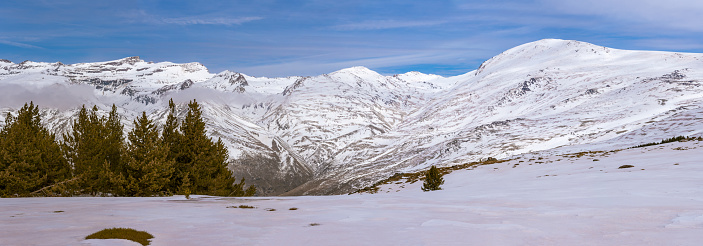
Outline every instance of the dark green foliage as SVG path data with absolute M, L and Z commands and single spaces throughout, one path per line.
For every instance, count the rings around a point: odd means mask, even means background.
M 188 111 L 179 128 L 175 115 L 175 106 L 172 101 L 169 102 L 170 112 L 163 130 L 164 142 L 170 149 L 169 157 L 175 159 L 174 168 L 175 177 L 172 181 L 170 187 L 183 195 L 198 194 L 222 196 L 242 196 L 253 195 L 255 189 L 251 187 L 245 191 L 243 178 L 238 184 L 227 166 L 228 154 L 223 142 L 219 139 L 215 143 L 206 135 L 205 124 L 202 118 L 202 112 L 199 104 L 194 100 L 188 104 Z
M 170 112 L 160 138 L 155 122 L 148 119 L 145 112 L 134 121 L 134 127 L 128 134 L 129 143 L 125 141 L 122 124 L 115 104 L 107 116 L 100 116 L 96 105 L 89 109 L 83 106 L 73 121 L 73 129 L 63 136 L 64 141 L 60 146 L 55 140 L 55 136 L 41 125 L 38 108 L 31 103 L 19 110 L 17 118 L 8 113 L 5 126 L 0 130 L 0 196 L 57 195 L 143 196 L 166 195 L 176 192 L 187 195 L 196 194 L 227 196 L 252 196 L 257 190 L 252 186 L 245 189 L 244 178 L 238 184 L 227 166 L 228 154 L 223 142 L 219 139 L 215 142 L 207 136 L 200 106 L 195 101 L 189 102 L 187 115 L 180 126 L 175 113 L 175 103 L 169 101 Z
M 178 149 L 180 140 L 182 136 L 178 130 L 178 121 L 176 115 L 176 107 L 172 99 L 169 102 L 169 113 L 165 124 L 162 131 L 162 137 L 163 143 L 169 150 L 169 159 L 175 159 L 179 151 Z
M 124 239 L 133 241 L 139 243 L 143 245 L 150 245 L 150 239 L 154 238 L 154 236 L 145 231 L 138 231 L 134 229 L 128 228 L 110 228 L 108 229 L 104 229 L 88 236 L 84 239 Z
M 425 176 L 425 180 L 423 184 L 422 189 L 424 191 L 428 191 L 441 190 L 441 185 L 444 184 L 444 180 L 442 176 L 442 175 L 437 167 L 433 165 L 426 173 Z
M 699 141 L 703 141 L 703 137 L 693 137 L 681 136 L 678 136 L 667 139 L 663 139 L 662 141 L 658 142 L 653 142 L 635 146 L 631 148 L 638 148 L 656 145 L 674 142 L 679 142 L 692 141 L 696 140 Z
M 255 186 L 254 185 L 250 185 L 244 192 L 243 196 L 251 196 L 255 195 L 257 190 Z M 240 182 L 241 183 L 243 187 L 244 181 L 244 179 L 243 178 Z
M 125 173 L 125 164 L 122 157 L 122 153 L 124 152 L 125 144 L 123 130 L 124 130 L 117 112 L 117 108 L 113 103 L 111 110 L 105 123 L 104 128 L 106 138 L 103 145 L 107 148 L 105 157 L 108 163 L 110 163 L 110 170 L 115 173 Z
M 18 111 L 18 115 L 14 117 L 8 113 L 5 126 L 0 131 L 0 197 L 19 196 L 27 196 L 32 192 L 66 179 L 70 177 L 70 167 L 63 157 L 59 146 L 55 139 L 55 135 L 42 126 L 38 107 L 31 102 L 26 104 Z M 44 195 L 62 195 L 51 192 Z
M 78 117 L 73 123 L 72 133 L 65 134 L 63 148 L 65 156 L 73 166 L 75 176 L 79 178 L 78 185 L 81 193 L 95 195 L 123 195 L 125 186 L 127 182 L 124 176 L 125 166 L 122 160 L 122 154 L 124 147 L 123 129 L 114 104 L 108 117 L 98 117 L 98 110 L 95 106 L 89 111 L 83 106 L 80 111 Z
M 125 156 L 126 165 L 125 174 L 127 181 L 125 189 L 125 195 L 130 196 L 150 196 L 169 193 L 168 186 L 174 171 L 174 161 L 168 158 L 169 150 L 160 137 L 154 123 L 148 119 L 144 111 L 140 117 L 134 121 L 134 127 L 128 134 L 128 143 Z

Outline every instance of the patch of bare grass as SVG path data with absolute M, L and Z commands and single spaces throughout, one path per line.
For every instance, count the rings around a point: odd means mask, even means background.
M 88 236 L 84 239 L 123 239 L 133 241 L 141 244 L 146 246 L 150 244 L 150 239 L 154 238 L 154 236 L 144 231 L 138 231 L 134 229 L 130 228 L 111 228 L 107 229 L 104 229 Z
M 240 205 L 238 206 L 229 206 L 226 208 L 234 208 L 249 209 L 253 209 L 257 207 L 246 205 Z

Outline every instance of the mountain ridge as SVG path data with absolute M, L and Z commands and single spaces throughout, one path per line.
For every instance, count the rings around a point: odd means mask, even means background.
M 71 92 L 73 106 L 46 109 L 42 117 L 52 130 L 62 132 L 70 127 L 69 119 L 80 103 L 95 104 L 104 109 L 113 102 L 119 106 L 128 130 L 135 115 L 144 111 L 158 122 L 163 123 L 167 98 L 174 98 L 182 111 L 185 102 L 195 98 L 202 103 L 209 135 L 223 139 L 230 153 L 231 168 L 235 174 L 260 187 L 259 195 L 306 195 L 341 194 L 366 186 L 395 173 L 421 170 L 431 165 L 448 166 L 492 157 L 501 158 L 537 151 L 564 151 L 633 146 L 657 138 L 665 138 L 677 135 L 700 135 L 703 124 L 698 121 L 703 113 L 703 58 L 701 54 L 619 50 L 577 41 L 548 39 L 524 44 L 508 50 L 486 61 L 477 69 L 458 76 L 445 77 L 415 72 L 386 76 L 364 67 L 354 67 L 316 76 L 294 76 L 278 78 L 254 77 L 230 71 L 212 74 L 200 63 L 177 64 L 168 62 L 150 63 L 134 57 L 99 63 L 64 64 L 27 62 L 21 65 L 10 62 L 0 63 L 0 88 L 6 88 L 6 93 L 24 88 L 29 97 L 15 96 L 11 100 L 39 98 L 54 91 Z M 9 100 L 0 99 L 0 118 L 11 109 Z

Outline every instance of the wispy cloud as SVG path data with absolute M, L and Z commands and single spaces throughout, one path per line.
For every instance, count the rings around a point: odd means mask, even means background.
M 258 20 L 264 19 L 263 17 L 253 16 L 238 17 L 234 18 L 228 17 L 219 17 L 197 16 L 191 16 L 171 18 L 150 14 L 143 10 L 137 10 L 121 15 L 124 17 L 130 22 L 140 22 L 152 24 L 165 24 L 188 25 L 241 25 L 241 24 Z
M 165 18 L 161 20 L 164 23 L 170 24 L 187 25 L 239 25 L 244 23 L 263 19 L 263 17 L 258 17 L 252 16 L 254 17 L 227 18 L 206 18 L 194 17 L 172 18 Z
M 462 49 L 456 46 L 460 44 L 446 44 L 440 47 L 423 50 L 415 50 L 411 49 L 401 50 L 390 50 L 382 48 L 363 50 L 356 49 L 345 52 L 339 52 L 331 54 L 298 58 L 283 62 L 266 64 L 254 66 L 243 66 L 234 68 L 234 70 L 253 76 L 287 76 L 294 75 L 303 76 L 316 75 L 332 72 L 341 69 L 356 66 L 364 66 L 374 70 L 382 70 L 389 67 L 397 67 L 420 64 L 455 64 L 459 62 L 478 59 L 480 64 L 481 59 L 476 57 L 490 57 L 493 52 L 477 47 L 472 47 L 464 42 Z M 466 73 L 476 68 L 476 67 L 468 65 L 456 73 Z
M 4 40 L 0 39 L 0 44 L 3 44 L 17 47 L 24 48 L 39 49 L 43 49 L 43 48 L 38 46 L 22 43 L 12 41 Z
M 653 39 L 643 39 L 632 42 L 639 47 L 647 49 L 664 50 L 682 50 L 680 49 L 689 50 L 703 50 L 703 44 L 698 40 L 681 39 L 667 38 L 657 38 Z
M 689 0 L 671 0 L 667 1 L 653 0 L 623 0 L 619 1 L 603 0 L 579 1 L 545 0 L 540 0 L 542 6 L 550 8 L 559 13 L 582 15 L 602 16 L 612 21 L 617 27 L 621 27 L 625 25 L 643 30 L 652 31 L 651 27 L 657 27 L 661 29 L 668 28 L 679 30 L 703 32 L 703 14 L 703 1 Z
M 439 25 L 449 22 L 444 20 L 422 21 L 411 21 L 389 20 L 376 20 L 374 21 L 364 21 L 362 22 L 345 24 L 333 26 L 333 29 L 340 30 L 371 30 L 390 29 L 401 28 L 422 27 Z

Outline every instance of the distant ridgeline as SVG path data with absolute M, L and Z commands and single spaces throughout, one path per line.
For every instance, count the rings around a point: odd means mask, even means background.
M 98 117 L 98 108 L 94 105 L 91 110 L 83 106 L 73 120 L 73 129 L 63 136 L 63 142 L 58 142 L 54 134 L 42 126 L 38 107 L 32 102 L 23 106 L 15 115 L 8 113 L 5 124 L 0 132 L 0 197 L 38 196 L 70 196 L 81 195 L 104 196 L 153 196 L 177 194 L 198 194 L 222 196 L 252 196 L 256 191 L 253 185 L 244 190 L 244 178 L 237 184 L 232 172 L 227 169 L 228 152 L 221 140 L 214 141 L 207 136 L 200 106 L 194 99 L 188 105 L 188 111 L 184 119 L 180 120 L 175 117 L 175 105 L 171 99 L 169 103 L 170 112 L 160 134 L 153 120 L 148 119 L 145 112 L 134 121 L 134 127 L 125 138 L 115 104 L 107 116 Z

